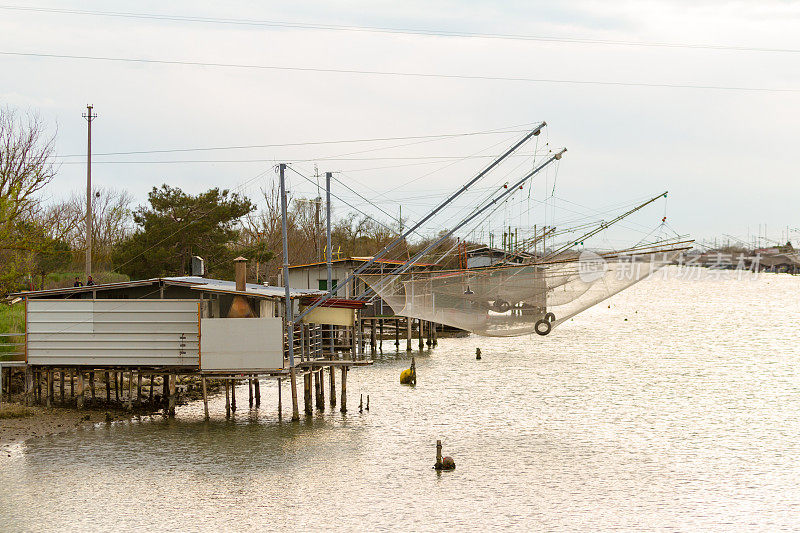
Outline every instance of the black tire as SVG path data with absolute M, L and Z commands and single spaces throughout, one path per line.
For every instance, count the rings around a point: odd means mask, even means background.
M 555 315 L 551 312 L 547 312 L 544 316 L 544 320 L 545 320 L 551 323 L 555 321 L 556 319 Z
M 550 333 L 552 329 L 552 324 L 548 321 L 543 319 L 539 319 L 535 324 L 535 332 L 539 335 L 544 336 Z

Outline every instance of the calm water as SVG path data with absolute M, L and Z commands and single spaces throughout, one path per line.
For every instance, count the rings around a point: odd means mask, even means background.
M 190 530 L 475 530 L 498 529 L 535 530 L 800 530 L 800 382 L 799 371 L 800 277 L 764 274 L 757 281 L 739 280 L 727 273 L 721 279 L 687 280 L 660 274 L 557 328 L 549 337 L 442 339 L 436 351 L 417 354 L 419 383 L 413 390 L 397 383 L 411 356 L 388 351 L 370 368 L 349 373 L 349 414 L 328 410 L 296 425 L 278 421 L 276 383 L 262 387 L 262 409 L 248 411 L 246 387 L 239 388 L 240 408 L 232 422 L 224 419 L 224 399 L 213 402 L 211 423 L 202 422 L 202 404 L 179 408 L 177 419 L 114 424 L 29 442 L 0 461 L 0 531 L 185 529 Z M 439 474 L 433 471 L 436 438 L 444 441 L 445 453 L 456 458 L 457 471 Z M 357 413 L 359 394 L 370 394 L 370 412 Z M 474 360 L 475 347 L 482 348 L 483 361 Z

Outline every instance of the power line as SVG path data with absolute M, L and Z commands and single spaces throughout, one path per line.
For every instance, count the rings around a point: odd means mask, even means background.
M 385 137 L 323 141 L 318 141 L 287 143 L 209 147 L 180 148 L 172 149 L 156 149 L 128 151 L 94 153 L 95 156 L 124 155 L 138 155 L 147 154 L 228 150 L 288 147 L 357 143 L 420 139 L 443 139 L 469 136 L 488 135 L 511 133 L 521 133 L 526 130 L 517 130 L 517 128 L 528 126 L 535 123 L 530 123 L 492 130 L 446 134 L 411 136 Z M 85 154 L 68 154 L 57 156 L 62 158 L 73 157 L 85 157 Z
M 52 8 L 10 5 L 0 5 L 0 9 L 57 14 L 83 15 L 168 21 L 173 22 L 191 22 L 209 24 L 237 25 L 255 27 L 289 28 L 311 30 L 398 34 L 425 36 L 544 42 L 555 42 L 573 44 L 595 44 L 617 46 L 666 48 L 723 51 L 781 53 L 799 53 L 800 49 L 768 47 L 755 47 L 715 44 L 617 40 L 571 37 L 544 36 L 525 34 L 504 34 L 417 28 L 386 27 L 361 25 L 343 25 L 286 21 L 223 18 L 124 12 Z
M 259 64 L 229 63 L 116 57 L 23 52 L 0 51 L 0 55 L 23 57 L 35 57 L 51 59 L 61 59 L 167 65 L 198 66 L 207 67 L 285 71 L 346 74 L 437 79 L 492 81 L 503 81 L 529 83 L 560 84 L 652 88 L 660 88 L 757 92 L 792 93 L 800 93 L 800 89 L 689 84 L 685 83 L 654 83 L 542 78 L 456 74 L 444 74 L 401 71 L 386 71 L 359 69 L 308 67 L 294 67 Z

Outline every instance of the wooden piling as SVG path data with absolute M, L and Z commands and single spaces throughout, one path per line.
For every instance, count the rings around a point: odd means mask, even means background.
M 78 390 L 77 399 L 76 405 L 78 409 L 83 409 L 84 405 L 84 374 L 82 370 L 77 372 L 77 386 Z
M 312 409 L 311 392 L 311 374 L 307 372 L 303 375 L 304 381 L 304 409 L 306 414 L 309 415 L 313 413 Z
M 143 403 L 142 398 L 142 376 L 141 369 L 137 369 L 137 392 L 136 396 L 137 400 L 137 404 L 140 405 Z
M 49 408 L 52 406 L 52 387 L 53 383 L 52 376 L 52 370 L 48 369 L 46 372 L 46 407 Z
M 277 379 L 278 385 L 278 413 L 279 419 L 282 418 L 282 380 L 283 379 L 279 378 Z
M 432 323 L 432 339 L 433 345 L 434 347 L 438 345 L 438 341 L 437 328 L 438 324 L 436 323 Z
M 201 378 L 202 386 L 202 393 L 204 408 L 205 420 L 209 420 L 209 413 L 207 393 L 207 389 L 206 376 L 202 374 Z
M 24 394 L 25 398 L 24 402 L 26 406 L 31 406 L 33 403 L 33 371 L 30 366 L 26 366 L 25 371 L 25 392 Z
M 400 324 L 400 319 L 396 317 L 394 322 L 395 344 L 396 350 L 399 350 L 400 340 L 399 334 Z
M 260 380 L 261 379 L 258 378 L 254 379 L 255 399 L 255 403 L 256 407 L 260 407 L 261 400 L 260 389 Z
M 230 395 L 230 380 L 225 379 L 224 383 L 225 383 L 226 414 L 226 418 L 229 418 L 231 416 Z
M 110 376 L 110 372 L 105 372 L 104 376 L 105 380 L 106 394 L 106 399 L 107 403 L 110 403 L 111 399 L 111 393 Z
M 336 403 L 336 399 L 335 376 L 335 369 L 332 365 L 329 368 L 329 382 L 330 391 L 329 389 L 330 405 L 331 407 L 335 407 Z
M 379 339 L 378 337 L 379 345 L 379 351 L 381 352 L 383 351 L 382 346 L 384 330 L 384 319 L 379 319 Z
M 230 383 L 231 383 L 231 411 L 235 413 L 235 412 L 237 408 L 236 399 L 236 379 L 232 379 Z
M 75 378 L 74 371 L 70 369 L 69 373 L 70 387 L 70 398 L 73 399 L 75 398 L 75 384 L 74 380 Z
M 299 421 L 299 413 L 297 393 L 296 378 L 296 371 L 295 367 L 290 367 L 290 384 L 292 400 L 292 421 Z
M 348 368 L 347 366 L 341 366 L 341 391 L 340 410 L 343 414 L 347 412 L 346 403 L 346 380 Z
M 254 400 L 253 381 L 252 379 L 248 379 L 249 404 L 249 408 L 252 409 L 253 407 Z
M 60 400 L 62 404 L 64 403 L 65 399 L 65 382 L 64 369 L 62 368 L 60 369 L 59 370 L 59 382 Z
M 128 396 L 126 406 L 127 410 L 132 410 L 133 390 L 133 372 L 131 369 L 128 376 Z
M 324 374 L 324 368 L 320 367 L 317 373 L 319 382 L 319 388 L 317 406 L 318 409 L 324 411 L 325 407 L 325 397 Z
M 406 351 L 408 352 L 412 351 L 412 320 L 409 316 L 406 319 Z
M 168 417 L 175 417 L 176 399 L 176 374 L 170 374 L 168 380 L 169 397 L 168 410 Z
M 370 344 L 371 351 L 374 355 L 377 351 L 376 330 L 376 319 L 372 318 L 370 322 Z
M 154 381 L 155 375 L 151 373 L 149 377 L 149 402 L 147 402 L 151 405 L 153 404 L 154 390 Z
M 424 337 L 424 321 L 421 319 L 419 319 L 418 343 L 419 351 L 422 351 L 424 348 L 423 335 Z
M 162 379 L 163 379 L 162 388 L 162 403 L 166 402 L 169 395 L 169 376 L 165 374 Z
M 95 380 L 95 373 L 92 371 L 93 372 L 89 372 L 89 382 L 91 398 L 93 403 L 94 403 L 96 399 Z

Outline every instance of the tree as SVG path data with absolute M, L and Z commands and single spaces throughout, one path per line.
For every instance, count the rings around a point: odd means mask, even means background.
M 239 235 L 238 223 L 241 218 L 253 211 L 255 207 L 249 199 L 236 193 L 215 188 L 195 196 L 165 184 L 158 188 L 153 188 L 149 195 L 149 206 L 142 206 L 134 211 L 133 218 L 137 228 L 135 232 L 116 246 L 114 260 L 117 270 L 130 275 L 132 279 L 176 275 L 185 275 L 192 255 L 204 256 L 210 275 L 218 277 L 231 277 L 233 270 L 232 258 L 244 251 L 265 252 L 256 248 L 236 246 Z
M 30 113 L 22 117 L 14 109 L 0 107 L 0 263 L 3 267 L 0 273 L 0 294 L 20 287 L 21 280 L 32 272 L 31 267 L 35 262 L 34 252 L 42 245 L 34 236 L 26 234 L 27 224 L 33 220 L 39 203 L 38 194 L 54 177 L 57 171 L 54 155 L 54 134 L 49 134 L 44 123 L 37 115 Z

